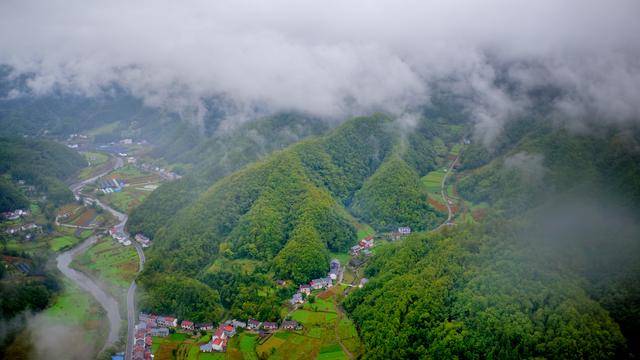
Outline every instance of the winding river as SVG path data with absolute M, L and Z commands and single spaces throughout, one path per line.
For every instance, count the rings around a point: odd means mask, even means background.
M 103 350 L 114 344 L 118 340 L 122 323 L 122 319 L 120 314 L 118 301 L 96 283 L 93 279 L 79 271 L 72 269 L 70 265 L 74 257 L 88 249 L 93 244 L 97 241 L 97 237 L 93 235 L 78 245 L 71 249 L 58 255 L 56 259 L 58 269 L 68 278 L 85 291 L 91 294 L 101 306 L 105 309 L 109 323 L 109 333 L 106 341 Z M 123 160 L 117 157 L 115 163 L 108 169 L 102 173 L 91 178 L 69 186 L 75 196 L 79 196 L 81 191 L 85 185 L 90 184 L 113 170 L 123 166 Z M 115 216 L 118 220 L 116 227 L 118 231 L 123 231 L 128 218 L 126 214 L 121 213 L 108 206 L 96 199 L 91 199 L 95 202 Z M 131 336 L 134 310 L 133 297 L 131 287 L 127 297 L 128 331 L 128 340 Z M 140 269 L 144 261 L 144 255 L 141 249 L 136 243 L 136 249 L 140 258 Z M 132 282 L 132 287 L 135 292 L 135 282 Z

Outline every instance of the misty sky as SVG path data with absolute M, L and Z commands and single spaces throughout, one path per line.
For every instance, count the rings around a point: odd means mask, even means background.
M 150 105 L 170 107 L 197 106 L 204 97 L 225 96 L 240 107 L 261 107 L 272 111 L 293 110 L 334 118 L 380 110 L 400 114 L 428 101 L 434 84 L 445 79 L 451 90 L 473 98 L 473 115 L 480 133 L 490 138 L 498 125 L 527 104 L 527 99 L 495 87 L 497 72 L 506 69 L 509 79 L 525 90 L 546 83 L 566 89 L 566 95 L 553 106 L 568 115 L 599 114 L 611 121 L 638 120 L 640 111 L 640 1 L 541 0 L 519 1 L 252 1 L 147 1 L 1 0 L 0 9 L 0 62 L 14 67 L 14 74 L 30 73 L 35 75 L 29 83 L 32 96 L 46 94 L 53 89 L 96 96 L 112 83 L 120 84 Z M 16 90 L 10 96 L 25 96 Z

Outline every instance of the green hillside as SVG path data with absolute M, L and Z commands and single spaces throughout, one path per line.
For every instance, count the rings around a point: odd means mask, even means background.
M 478 225 L 463 225 L 438 233 L 415 235 L 403 242 L 380 248 L 364 272 L 371 280 L 364 288 L 348 296 L 344 304 L 357 326 L 366 349 L 365 358 L 472 358 L 485 356 L 495 358 L 626 358 L 638 353 L 640 295 L 637 290 L 640 259 L 639 197 L 640 157 L 637 150 L 640 139 L 638 132 L 601 129 L 600 135 L 571 133 L 543 120 L 527 120 L 509 125 L 492 149 L 474 144 L 465 149 L 456 185 L 459 194 L 468 204 L 489 203 L 488 216 Z
M 380 231 L 389 231 L 400 225 L 409 225 L 414 229 L 420 231 L 433 228 L 439 219 L 434 212 L 431 212 L 427 201 L 427 195 L 422 186 L 417 172 L 398 156 L 394 156 L 381 165 L 377 172 L 367 180 L 362 188 L 356 193 L 353 208 L 355 214 Z
M 327 131 L 327 123 L 308 117 L 289 114 L 281 114 L 243 124 L 234 130 L 222 132 L 206 140 L 201 137 L 184 146 L 176 144 L 156 148 L 156 155 L 165 157 L 172 161 L 191 164 L 193 170 L 181 180 L 165 183 L 150 195 L 131 215 L 127 225 L 133 233 L 141 232 L 151 236 L 168 222 L 177 212 L 195 201 L 213 182 L 274 151 L 307 137 L 320 134 Z M 180 131 L 181 136 L 191 137 Z
M 252 278 L 238 280 L 236 291 L 241 293 L 240 286 L 250 286 L 277 278 L 291 279 L 298 284 L 327 273 L 329 252 L 343 252 L 356 242 L 356 227 L 351 212 L 364 221 L 374 220 L 373 225 L 382 231 L 402 224 L 425 230 L 437 223 L 433 210 L 426 203 L 426 196 L 422 191 L 417 170 L 411 168 L 400 156 L 400 137 L 391 119 L 380 115 L 350 120 L 324 137 L 303 141 L 263 159 L 219 180 L 192 204 L 177 213 L 170 223 L 156 232 L 147 267 L 143 276 L 143 285 L 154 287 L 166 272 L 178 272 L 214 284 L 219 282 L 218 276 L 202 272 L 219 259 L 258 261 Z M 233 311 L 238 306 L 247 306 L 246 302 L 238 304 L 235 298 L 226 300 L 223 290 L 223 303 Z M 385 216 L 378 222 L 378 213 L 371 210 L 380 206 Z M 259 295 L 249 302 L 258 304 L 267 301 Z
M 69 149 L 63 145 L 50 141 L 25 138 L 0 138 L 0 174 L 6 175 L 15 180 L 24 180 L 27 185 L 35 186 L 37 190 L 45 193 L 53 203 L 59 204 L 73 199 L 72 194 L 63 181 L 70 179 L 86 164 L 85 159 L 75 151 Z M 7 194 L 3 190 L 3 196 L 10 196 L 19 202 L 19 198 L 10 194 L 16 194 L 10 190 Z

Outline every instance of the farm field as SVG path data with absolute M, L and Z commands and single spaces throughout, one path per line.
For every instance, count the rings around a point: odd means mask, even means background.
M 88 294 L 66 279 L 63 282 L 63 290 L 52 305 L 41 314 L 45 321 L 54 325 L 65 327 L 67 331 L 62 333 L 67 334 L 70 338 L 74 336 L 83 336 L 83 343 L 90 344 L 96 353 L 102 346 L 108 331 L 104 311 L 96 301 Z
M 103 195 L 100 192 L 101 199 L 119 211 L 128 213 L 136 207 L 162 182 L 162 178 L 155 174 L 151 173 L 146 173 L 131 165 L 128 165 L 114 171 L 104 178 L 104 180 L 118 179 L 120 181 L 124 181 L 125 185 L 119 192 L 110 193 Z
M 99 174 L 104 171 L 109 167 L 111 160 L 109 156 L 103 153 L 93 152 L 85 154 L 93 154 L 88 156 L 85 155 L 86 160 L 92 164 L 87 167 L 82 169 L 78 175 L 79 179 L 83 180 L 88 179 Z M 91 157 L 95 160 L 90 160 Z
M 56 252 L 69 248 L 78 243 L 81 240 L 73 236 L 68 235 L 64 235 L 50 239 L 49 244 L 51 249 Z
M 445 169 L 439 169 L 434 171 L 430 172 L 421 179 L 424 186 L 428 193 L 439 193 L 441 185 L 442 180 L 446 174 Z
M 78 267 L 96 277 L 111 287 L 122 289 L 127 289 L 137 272 L 138 266 L 138 259 L 134 246 L 125 247 L 108 238 L 102 238 L 74 260 L 73 265 Z
M 374 229 L 371 226 L 367 225 L 358 224 L 357 229 L 357 239 L 360 240 L 366 238 L 366 237 L 374 235 L 375 233 Z
M 88 162 L 90 167 L 91 166 L 95 166 L 93 167 L 99 166 L 108 162 L 109 158 L 107 154 L 99 152 L 85 152 L 83 155 Z
M 300 309 L 293 311 L 290 317 L 303 325 L 303 329 L 298 331 L 284 331 L 280 330 L 261 338 L 257 334 L 250 332 L 240 332 L 229 341 L 227 351 L 223 353 L 199 353 L 199 345 L 210 338 L 210 333 L 206 337 L 194 336 L 183 334 L 173 334 L 166 338 L 154 337 L 152 349 L 156 359 L 187 359 L 192 360 L 221 359 L 237 359 L 254 360 L 266 358 L 271 359 L 316 359 L 335 360 L 348 358 L 339 342 L 339 339 L 348 351 L 355 357 L 359 356 L 361 345 L 353 323 L 336 309 L 335 297 L 341 292 L 341 288 L 337 287 L 331 290 L 315 294 L 315 302 L 311 304 L 306 304 Z M 287 313 L 284 307 L 282 313 Z
M 353 322 L 336 310 L 335 301 L 336 294 L 340 292 L 340 288 L 337 287 L 331 290 L 318 294 L 313 304 L 306 303 L 302 308 L 291 313 L 291 319 L 296 320 L 303 325 L 303 330 L 292 332 L 277 332 L 263 343 L 256 346 L 256 351 L 260 358 L 266 357 L 272 359 L 305 359 L 309 358 L 324 359 L 343 359 L 348 358 L 338 341 L 339 339 L 356 358 L 360 348 L 360 343 Z
M 153 344 L 151 349 L 155 359 L 158 360 L 181 359 L 188 360 L 211 359 L 225 359 L 225 354 L 219 353 L 201 353 L 199 350 L 199 344 L 204 342 L 210 339 L 210 334 L 204 337 L 197 335 L 193 336 L 188 334 L 180 333 L 174 333 L 165 338 L 161 337 L 153 337 Z

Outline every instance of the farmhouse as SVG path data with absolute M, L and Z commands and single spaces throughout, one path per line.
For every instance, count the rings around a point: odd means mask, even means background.
M 359 246 L 363 249 L 369 249 L 373 247 L 374 243 L 373 237 L 370 236 L 366 238 L 361 240 L 360 239 Z
M 312 289 L 321 289 L 325 288 L 330 287 L 332 286 L 332 282 L 331 278 L 327 277 L 325 278 L 321 278 L 312 280 L 310 283 Z
M 157 324 L 161 326 L 172 327 L 177 327 L 177 320 L 176 318 L 167 316 L 168 317 L 159 316 L 157 319 Z
M 247 328 L 251 330 L 256 330 L 260 328 L 261 324 L 262 323 L 254 319 L 249 319 Z
M 210 342 L 212 350 L 221 352 L 225 350 L 226 348 L 226 339 L 218 338 L 214 338 L 216 339 L 212 339 L 211 344 Z
M 360 255 L 359 254 L 362 249 L 363 248 L 359 245 L 355 245 L 350 248 L 350 254 L 354 256 Z
M 336 280 L 340 271 L 340 264 L 339 260 L 335 259 L 333 259 L 330 264 L 330 267 L 329 276 L 332 280 Z
M 234 319 L 231 323 L 234 327 L 238 328 L 242 328 L 243 329 L 247 327 L 247 324 L 245 322 L 239 321 L 238 321 Z
M 284 320 L 282 323 L 281 328 L 285 330 L 295 330 L 300 328 L 300 326 L 297 321 L 291 320 Z
M 148 247 L 150 244 L 150 239 L 142 234 L 141 235 L 140 233 L 135 235 L 135 240 L 141 244 L 143 248 L 144 247 Z
M 233 326 L 229 324 L 222 327 L 223 333 L 228 337 L 232 337 L 234 336 L 236 332 L 234 327 Z
M 211 341 L 204 345 L 200 346 L 200 351 L 206 352 L 217 351 L 225 351 L 226 349 L 228 338 L 234 335 L 227 335 L 230 334 L 235 334 L 235 328 L 231 325 L 220 325 L 212 337 Z
M 194 323 L 190 321 L 186 320 L 183 320 L 181 324 L 181 328 L 185 330 L 194 330 Z
M 296 292 L 292 297 L 290 301 L 291 305 L 299 304 L 304 303 L 304 301 L 301 293 L 300 292 Z
M 199 324 L 195 324 L 195 328 L 199 330 L 208 331 L 213 329 L 213 324 L 211 323 L 197 323 Z
M 278 324 L 274 322 L 264 322 L 263 324 L 263 328 L 266 330 L 273 331 L 278 329 Z
M 398 230 L 399 233 L 403 235 L 409 235 L 411 232 L 411 228 L 409 227 L 399 227 Z
M 307 295 L 310 295 L 311 291 L 311 287 L 308 285 L 301 285 L 298 292 L 303 293 Z
M 151 331 L 151 335 L 154 336 L 163 337 L 167 337 L 169 334 L 169 329 L 165 327 L 160 327 L 156 328 L 152 328 Z

